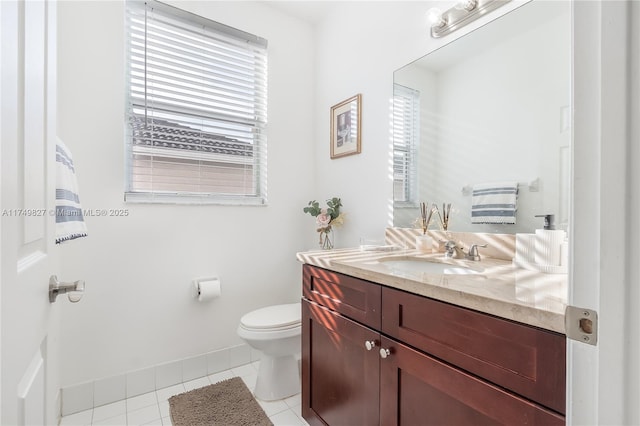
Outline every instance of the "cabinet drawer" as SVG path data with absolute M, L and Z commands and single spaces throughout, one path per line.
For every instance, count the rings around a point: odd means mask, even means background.
M 390 350 L 390 355 L 380 361 L 381 380 L 380 385 L 380 424 L 386 426 L 436 426 L 447 425 L 468 426 L 487 425 L 528 425 L 561 426 L 565 424 L 565 419 L 561 415 L 470 374 L 393 340 L 383 337 L 381 341 L 382 347 Z
M 428 353 L 561 413 L 565 414 L 565 362 L 566 338 L 562 335 L 506 320 L 420 296 L 388 288 L 382 288 L 382 329 L 384 333 Z
M 303 297 L 344 315 L 370 327 L 379 329 L 381 321 L 381 285 L 305 264 L 303 268 Z

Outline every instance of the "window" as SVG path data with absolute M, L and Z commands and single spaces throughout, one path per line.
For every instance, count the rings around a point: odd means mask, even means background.
M 393 151 L 394 201 L 402 205 L 413 206 L 417 205 L 417 191 L 416 184 L 417 152 L 420 140 L 419 133 L 420 125 L 419 121 L 420 109 L 420 92 L 394 83 L 393 118 Z
M 127 185 L 125 199 L 129 201 L 159 202 L 266 204 L 266 121 L 267 41 L 261 38 L 155 1 L 127 1 L 127 142 Z

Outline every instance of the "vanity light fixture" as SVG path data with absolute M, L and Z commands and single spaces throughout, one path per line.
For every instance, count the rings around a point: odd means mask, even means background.
M 444 36 L 464 26 L 491 11 L 507 3 L 512 0 L 460 0 L 455 6 L 441 13 L 436 9 L 430 9 L 427 14 L 428 18 L 431 23 L 431 37 L 438 38 Z

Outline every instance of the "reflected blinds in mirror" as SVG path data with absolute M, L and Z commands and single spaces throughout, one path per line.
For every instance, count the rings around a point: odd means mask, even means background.
M 393 110 L 393 185 L 394 201 L 401 204 L 414 205 L 417 203 L 416 172 L 419 141 L 420 91 L 394 83 Z
M 126 199 L 138 201 L 264 203 L 266 196 L 266 138 L 265 133 L 267 117 L 266 82 L 267 71 L 266 40 L 221 24 L 157 2 L 128 1 L 127 6 L 127 119 L 128 185 Z

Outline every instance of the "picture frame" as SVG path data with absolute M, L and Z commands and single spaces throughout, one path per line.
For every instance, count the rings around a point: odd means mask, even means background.
M 337 104 L 331 107 L 330 154 L 332 160 L 333 159 L 361 153 L 361 94 L 356 95 Z

